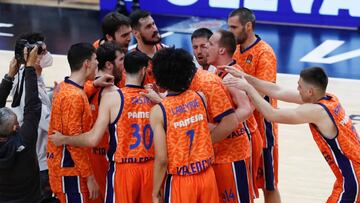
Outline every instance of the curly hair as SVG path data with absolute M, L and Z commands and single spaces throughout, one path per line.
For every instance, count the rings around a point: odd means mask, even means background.
M 182 92 L 188 89 L 194 76 L 196 72 L 196 67 L 193 61 L 193 56 L 183 49 L 177 48 L 179 49 L 171 48 L 164 48 L 157 52 L 153 58 L 153 73 L 158 85 L 163 88 L 171 91 L 178 92 Z

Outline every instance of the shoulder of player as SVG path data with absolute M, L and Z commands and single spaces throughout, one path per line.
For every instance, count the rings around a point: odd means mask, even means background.
M 275 55 L 273 49 L 268 43 L 263 40 L 262 40 L 255 46 L 256 48 L 256 50 L 254 49 L 257 53 L 262 54 L 271 54 Z
M 120 100 L 120 96 L 119 91 L 121 91 L 120 89 L 115 86 L 111 86 L 104 88 L 102 92 L 101 97 L 102 102 L 104 101 L 108 103 L 110 103 L 117 102 L 115 103 L 122 102 L 118 100 Z
M 301 104 L 297 109 L 297 110 L 302 112 L 302 114 L 308 118 L 312 123 L 317 123 L 322 120 L 325 118 L 323 117 L 327 117 L 329 116 L 326 110 L 320 105 L 316 103 L 304 103 L 306 104 Z

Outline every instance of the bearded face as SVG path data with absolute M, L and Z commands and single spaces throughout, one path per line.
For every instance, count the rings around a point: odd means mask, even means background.
M 140 33 L 140 36 L 144 44 L 149 45 L 155 45 L 159 43 L 160 43 L 161 39 L 161 37 L 158 31 L 156 31 L 158 30 L 154 31 L 150 37 L 146 36 L 146 34 L 144 34 Z
M 140 25 L 139 32 L 140 37 L 143 43 L 147 45 L 154 45 L 158 44 L 161 40 L 161 37 L 158 30 L 156 25 L 152 17 L 151 16 L 147 16 L 149 17 L 141 18 L 139 21 Z

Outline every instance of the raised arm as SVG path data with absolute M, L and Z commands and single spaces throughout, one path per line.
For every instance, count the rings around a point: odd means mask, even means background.
M 322 110 L 319 105 L 311 104 L 303 104 L 298 107 L 294 109 L 277 109 L 273 108 L 270 104 L 263 99 L 261 95 L 257 92 L 255 88 L 253 87 L 243 79 L 240 79 L 239 82 L 243 90 L 247 92 L 257 110 L 262 113 L 267 120 L 270 121 L 287 124 L 317 123 L 319 122 L 319 114 L 321 114 Z
M 235 112 L 238 123 L 242 122 L 247 119 L 252 115 L 254 109 L 248 97 L 244 91 L 240 91 L 237 89 L 233 87 L 228 87 L 228 91 L 230 92 L 232 99 L 233 102 L 236 106 Z M 226 79 L 234 77 L 233 76 L 229 74 L 223 79 Z
M 290 90 L 286 88 L 283 88 L 276 84 L 268 81 L 258 79 L 250 75 L 245 75 L 245 79 L 258 91 L 272 98 L 292 103 L 302 104 L 303 102 L 300 95 L 298 91 Z
M 0 85 L 0 108 L 5 107 L 7 98 L 12 88 L 14 76 L 17 74 L 19 68 L 17 64 L 17 62 L 15 58 L 13 58 L 10 63 L 8 72 L 4 77 Z
M 39 122 L 41 115 L 41 101 L 39 98 L 37 80 L 37 76 L 35 72 L 34 66 L 37 58 L 37 48 L 34 48 L 30 53 L 26 63 L 26 67 L 23 74 L 25 74 L 25 99 L 24 114 L 23 123 L 21 126 L 19 131 L 21 136 L 23 137 L 24 143 L 29 146 L 33 146 L 35 147 L 38 135 L 38 128 Z
M 258 91 L 272 98 L 288 102 L 302 104 L 303 102 L 302 103 L 301 97 L 297 91 L 290 90 L 279 86 L 272 82 L 262 80 L 247 74 L 231 66 L 225 66 L 221 67 L 223 68 L 228 72 L 235 77 L 240 78 L 244 78 Z M 239 88 L 236 84 L 233 79 L 226 79 L 228 80 L 224 80 L 224 84 L 229 87 L 232 87 Z

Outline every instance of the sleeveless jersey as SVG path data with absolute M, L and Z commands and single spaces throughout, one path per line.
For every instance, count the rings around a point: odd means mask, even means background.
M 237 129 L 232 132 L 227 138 L 218 143 L 214 144 L 215 159 L 215 163 L 229 163 L 237 161 L 246 159 L 246 158 L 250 157 L 250 142 L 251 132 L 249 126 L 247 125 L 247 121 L 243 121 L 245 122 L 240 123 Z M 228 89 L 227 90 L 225 86 L 227 97 L 231 102 L 233 107 L 236 108 L 232 101 L 231 95 Z M 224 72 L 216 71 L 217 76 L 218 74 L 222 79 L 227 75 Z M 232 65 L 234 64 L 229 64 Z
M 176 175 L 191 175 L 200 173 L 210 167 L 214 161 L 214 156 L 210 132 L 208 128 L 206 110 L 205 105 L 201 97 L 196 92 L 189 90 L 176 95 L 169 95 L 159 104 L 163 112 L 164 121 L 164 125 L 166 133 L 166 138 L 168 162 L 168 173 Z
M 275 83 L 276 81 L 277 66 L 277 62 L 275 54 L 272 48 L 264 41 L 260 37 L 256 35 L 257 40 L 254 44 L 244 50 L 241 50 L 240 45 L 238 45 L 234 54 L 233 57 L 237 64 L 242 68 L 244 72 L 255 77 L 259 79 L 264 80 Z M 273 122 L 269 122 L 255 109 L 254 114 L 255 118 L 258 125 L 258 128 L 262 136 L 264 149 L 271 146 L 277 145 L 277 135 L 278 129 L 277 124 Z M 277 104 L 276 100 L 265 96 L 264 100 L 266 100 L 276 109 Z
M 310 124 L 310 128 L 314 139 L 328 164 L 336 177 L 336 180 L 332 194 L 330 198 L 340 198 L 343 200 L 347 200 L 354 202 L 360 201 L 360 198 L 358 194 L 360 178 L 360 140 L 350 118 L 346 115 L 344 110 L 338 100 L 334 95 L 328 94 L 317 103 L 324 108 L 334 124 L 337 130 L 337 136 L 333 139 L 329 139 L 325 138 L 314 124 Z M 356 200 L 356 196 L 358 196 Z
M 126 87 L 120 89 L 119 92 L 122 101 L 119 113 L 117 118 L 113 123 L 109 125 L 110 139 L 108 154 L 108 159 L 120 163 L 139 163 L 154 159 L 153 138 L 153 133 L 151 128 L 149 119 L 150 111 L 154 104 L 146 97 L 140 95 L 140 93 L 145 91 L 142 87 L 133 85 L 126 85 Z

